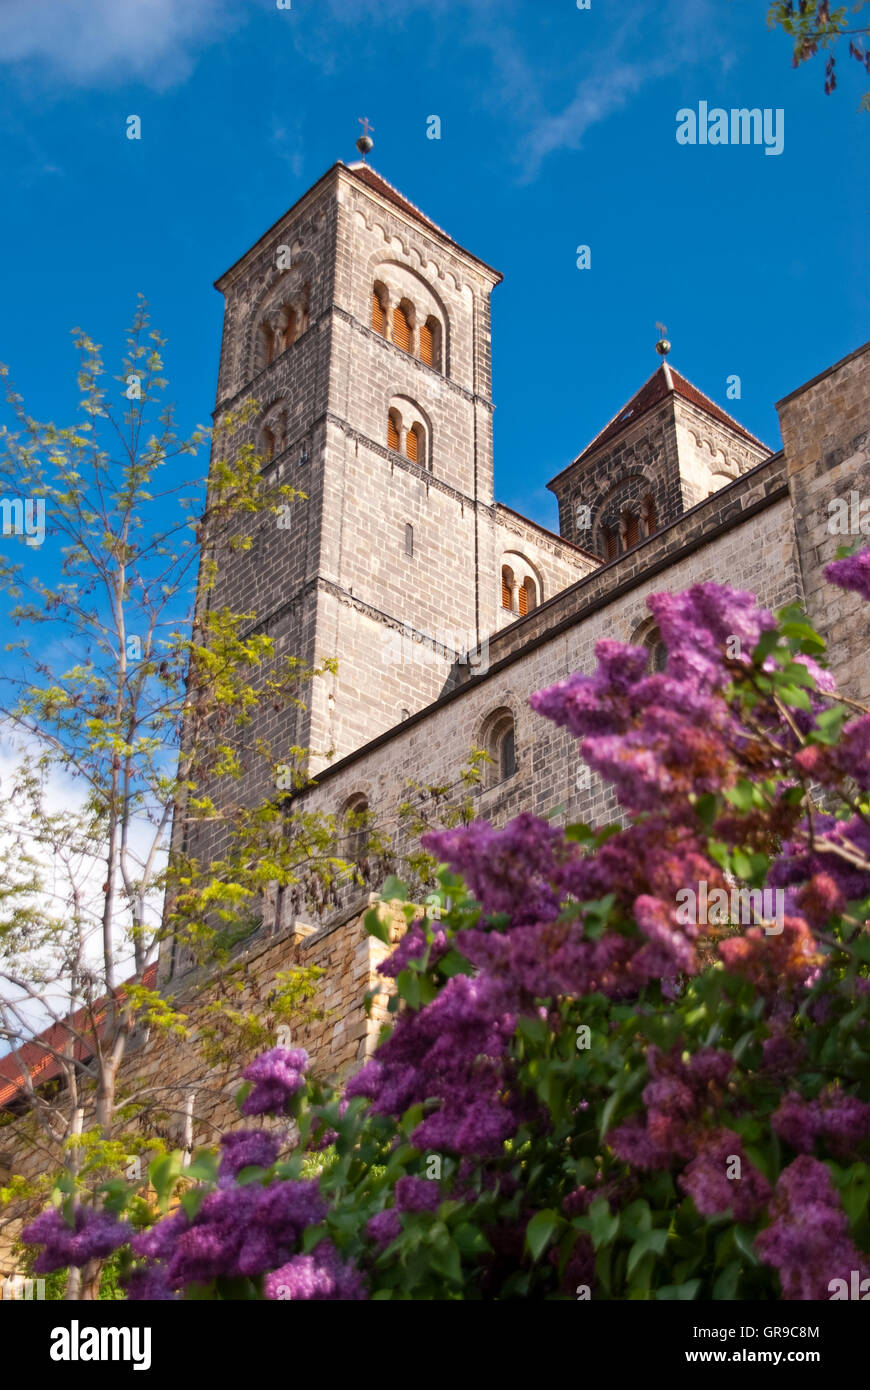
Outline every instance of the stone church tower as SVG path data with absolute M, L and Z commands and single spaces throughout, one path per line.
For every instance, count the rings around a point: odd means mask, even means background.
M 263 731 L 275 747 L 310 747 L 313 771 L 350 752 L 439 697 L 457 657 L 476 646 L 495 623 L 495 576 L 481 590 L 481 526 L 494 501 L 489 296 L 501 275 L 458 245 L 365 164 L 335 164 L 216 284 L 226 302 L 215 421 L 253 397 L 258 411 L 242 439 L 267 455 L 270 476 L 303 492 L 283 529 L 267 517 L 252 551 L 226 564 L 211 602 L 257 613 L 257 627 L 275 638 L 279 652 L 312 663 L 338 658 L 338 675 L 314 682 L 307 711 L 263 715 Z

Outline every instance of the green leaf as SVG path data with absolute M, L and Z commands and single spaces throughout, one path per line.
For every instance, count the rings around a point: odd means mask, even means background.
M 406 902 L 410 899 L 411 895 L 407 886 L 395 875 L 389 875 L 385 881 L 380 891 L 380 896 L 383 901 L 399 900 Z
M 193 1221 L 197 1215 L 205 1198 L 208 1194 L 208 1189 L 204 1187 L 198 1187 L 185 1191 L 181 1196 L 181 1204 L 189 1219 Z
M 657 1255 L 663 1254 L 667 1243 L 668 1233 L 664 1227 L 643 1232 L 634 1243 L 629 1253 L 627 1268 L 628 1277 L 631 1278 L 641 1259 L 651 1252 Z
M 383 919 L 376 908 L 371 908 L 365 913 L 364 924 L 367 934 L 374 937 L 387 945 L 391 944 L 389 922 Z
M 182 1171 L 182 1154 L 179 1149 L 170 1153 L 161 1155 L 149 1165 L 149 1179 L 158 1198 L 158 1202 L 162 1210 L 166 1209 L 176 1182 Z
M 678 1285 L 669 1285 L 661 1286 L 656 1292 L 656 1300 L 668 1300 L 691 1301 L 695 1298 L 701 1286 L 701 1279 L 692 1279 Z
M 746 1227 L 738 1225 L 734 1227 L 734 1237 L 737 1248 L 746 1259 L 755 1267 L 759 1264 L 758 1256 L 754 1248 L 754 1243 L 755 1232 Z
M 185 1176 L 192 1180 L 210 1183 L 216 1182 L 217 1178 L 219 1159 L 218 1155 L 203 1150 L 197 1154 L 185 1170 Z
M 538 1212 L 531 1218 L 526 1229 L 526 1243 L 533 1259 L 537 1260 L 561 1224 L 562 1218 L 552 1209 L 545 1209 Z
M 618 1233 L 620 1222 L 620 1218 L 618 1213 L 611 1214 L 606 1198 L 598 1197 L 592 1203 L 589 1209 L 590 1233 L 593 1245 L 596 1249 L 613 1241 Z

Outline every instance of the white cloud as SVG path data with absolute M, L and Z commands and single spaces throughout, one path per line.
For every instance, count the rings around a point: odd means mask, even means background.
M 78 854 L 52 853 L 50 846 L 39 841 L 19 815 L 19 810 L 26 814 L 26 808 L 15 803 L 12 791 L 19 781 L 18 772 L 24 762 L 34 765 L 41 749 L 33 740 L 12 733 L 7 725 L 0 725 L 0 800 L 4 809 L 0 817 L 0 854 L 26 855 L 38 864 L 44 891 L 28 898 L 29 905 L 52 916 L 62 916 L 71 909 L 73 889 L 77 892 L 82 925 L 82 958 L 99 981 L 103 973 L 101 918 L 103 907 L 107 846 L 96 842 Z M 28 999 L 5 980 L 0 979 L 0 999 L 16 1005 L 34 1033 L 45 1027 L 52 1018 L 66 1015 L 71 1004 L 63 986 L 67 977 L 59 965 L 60 941 L 53 947 L 45 946 L 31 955 L 32 965 L 43 964 L 53 982 L 41 991 L 43 1003 Z M 46 775 L 43 803 L 47 814 L 75 818 L 85 809 L 85 784 L 56 768 Z M 130 917 L 127 903 L 119 889 L 114 904 L 115 976 L 122 981 L 134 971 L 131 943 L 125 939 Z M 148 824 L 133 822 L 130 845 L 131 859 L 141 866 L 150 848 L 153 832 Z M 152 902 L 147 913 L 150 925 L 159 926 L 159 904 Z M 156 865 L 157 872 L 165 865 L 165 850 L 159 853 Z M 8 1044 L 0 1037 L 0 1056 L 8 1049 Z
M 192 68 L 194 48 L 221 37 L 234 20 L 229 0 L 4 0 L 0 7 L 0 63 L 33 65 L 45 69 L 48 77 L 86 86 L 95 82 L 117 84 L 138 80 L 163 88 L 184 79 Z

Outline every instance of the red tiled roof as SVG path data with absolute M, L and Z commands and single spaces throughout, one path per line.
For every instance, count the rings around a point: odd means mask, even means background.
M 663 363 L 634 395 L 616 414 L 581 452 L 569 467 L 578 462 L 634 425 L 638 419 L 666 398 L 672 391 L 755 445 L 771 453 L 769 447 L 750 433 L 737 421 L 673 368 Z
M 5 1078 L 5 1085 L 0 1081 L 0 1107 L 4 1106 L 17 1095 L 25 1082 L 19 1061 L 20 1057 L 36 1085 L 41 1085 L 59 1075 L 63 1068 L 53 1053 L 62 1051 L 72 1038 L 74 1058 L 82 1060 L 92 1054 L 86 1038 L 74 1037 L 75 1033 L 86 1033 L 91 1026 L 88 1009 L 82 1007 L 69 1016 L 69 1028 L 65 1021 L 56 1022 L 41 1033 L 38 1039 L 25 1043 L 19 1049 L 0 1058 L 0 1078 Z M 153 988 L 157 971 L 157 963 L 153 962 L 145 971 L 141 982 L 147 988 Z M 96 1007 L 95 1019 L 98 1029 L 105 1017 L 105 1000 Z M 124 984 L 119 989 L 123 995 Z
M 437 225 L 369 165 L 360 162 L 342 166 L 358 180 L 373 191 L 381 195 L 395 206 L 450 243 L 479 264 L 484 266 L 501 280 L 503 276 L 479 257 L 468 251 L 458 243 L 442 228 Z

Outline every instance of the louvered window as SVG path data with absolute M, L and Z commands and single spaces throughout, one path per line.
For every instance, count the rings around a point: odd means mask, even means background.
M 604 557 L 605 561 L 610 561 L 616 558 L 618 553 L 618 548 L 617 537 L 615 531 L 607 526 L 602 529 L 602 545 L 604 552 Z
M 524 581 L 518 592 L 518 603 L 520 616 L 524 616 L 536 607 L 536 593 L 534 580 L 528 576 Z
M 409 318 L 404 308 L 400 305 L 394 310 L 393 321 L 393 342 L 401 349 L 407 352 L 411 351 L 412 336 Z
M 390 411 L 388 417 L 388 425 L 387 440 L 388 448 L 398 451 L 400 448 L 400 425 L 396 412 Z
M 419 461 L 420 448 L 419 427 L 415 425 L 407 431 L 406 438 L 406 454 L 409 460 L 415 462 Z
M 657 527 L 657 520 L 655 504 L 652 497 L 648 497 L 645 502 L 644 510 L 644 514 L 646 533 L 649 536 L 653 534 Z
M 625 526 L 625 540 L 626 548 L 629 549 L 638 543 L 640 536 L 639 524 L 637 516 L 632 513 L 626 513 L 624 518 Z
M 387 317 L 385 307 L 380 294 L 376 288 L 372 294 L 372 306 L 371 325 L 374 331 L 382 336 L 386 336 L 387 326 Z
M 512 611 L 513 604 L 512 599 L 512 582 L 509 569 L 502 569 L 502 608 L 508 611 Z
M 435 365 L 434 360 L 435 341 L 433 324 L 430 319 L 420 328 L 419 347 L 420 359 L 429 366 Z

